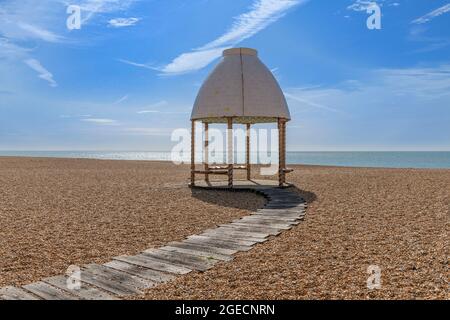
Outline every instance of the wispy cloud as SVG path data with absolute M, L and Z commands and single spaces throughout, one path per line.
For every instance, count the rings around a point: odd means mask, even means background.
M 420 68 L 398 69 L 384 69 L 378 70 L 375 74 L 378 78 L 383 80 L 383 85 L 390 88 L 393 93 L 402 96 L 414 96 L 421 99 L 432 100 L 446 96 L 450 97 L 450 65 L 445 64 L 440 66 L 432 68 Z
M 128 60 L 122 59 L 117 59 L 117 61 L 130 65 L 137 67 L 142 68 L 153 70 L 155 70 L 155 68 L 147 64 L 139 63 Z
M 52 30 L 58 18 L 54 13 L 60 4 L 54 0 L 41 0 L 37 5 L 35 1 L 25 0 L 20 1 L 0 1 L 0 35 L 13 41 L 18 41 L 37 40 L 55 43 L 61 42 L 66 39 Z
M 151 105 L 147 106 L 145 110 L 138 111 L 137 114 L 186 114 L 190 112 L 182 111 L 175 111 L 159 110 L 157 109 L 168 105 L 168 102 L 164 100 L 163 100 L 161 101 L 160 101 Z
M 160 101 L 155 103 L 148 106 L 147 106 L 145 110 L 138 111 L 137 113 L 139 114 L 152 113 L 156 113 L 160 111 L 156 110 L 155 109 L 168 105 L 168 103 L 166 100 L 162 100 Z
M 0 58 L 5 59 L 22 59 L 27 56 L 28 52 L 32 51 L 31 50 L 17 45 L 11 42 L 9 39 L 0 37 Z
M 129 134 L 135 135 L 148 136 L 170 136 L 172 133 L 174 129 L 172 128 L 152 128 L 140 127 L 137 127 L 133 128 L 124 128 L 124 131 Z
M 437 9 L 432 11 L 425 15 L 419 18 L 412 21 L 413 24 L 423 24 L 428 22 L 435 18 L 448 12 L 450 12 L 450 3 L 447 4 Z
M 287 10 L 295 6 L 307 2 L 304 0 L 259 0 L 254 2 L 250 11 L 235 18 L 235 21 L 231 28 L 224 34 L 215 40 L 198 49 L 203 50 L 236 44 L 254 35 L 264 29 L 269 25 L 273 23 L 286 14 Z
M 298 90 L 296 94 L 284 92 L 286 93 L 284 93 L 287 99 L 294 100 L 294 101 L 302 103 L 312 107 L 324 110 L 339 113 L 342 112 L 332 107 L 330 107 L 321 103 L 318 103 L 311 100 L 312 99 L 307 96 L 309 95 L 304 95 L 300 92 L 303 90 Z
M 163 67 L 158 69 L 164 74 L 167 75 L 172 75 L 181 74 L 201 69 L 207 66 L 213 61 L 220 56 L 225 47 L 198 51 L 188 53 L 184 53 L 177 57 L 170 63 Z
M 352 79 L 353 86 L 349 81 L 330 86 L 303 88 L 289 88 L 284 90 L 301 99 L 294 100 L 288 99 L 294 124 L 301 123 L 302 127 L 297 129 L 297 135 L 302 137 L 301 142 L 292 142 L 291 149 L 305 148 L 313 150 L 335 148 L 342 150 L 383 150 L 387 145 L 396 150 L 416 150 L 424 148 L 440 150 L 449 148 L 449 132 L 447 123 L 450 116 L 450 65 L 445 65 L 429 67 L 421 67 L 382 69 L 367 72 L 366 79 L 359 79 L 358 84 Z M 330 107 L 341 112 L 332 112 L 316 105 Z
M 38 73 L 38 77 L 48 82 L 51 87 L 56 87 L 57 85 L 56 81 L 53 78 L 53 74 L 43 67 L 39 61 L 35 59 L 28 59 L 23 61 L 32 69 Z
M 109 13 L 125 11 L 129 8 L 135 3 L 140 0 L 77 0 L 72 0 L 70 1 L 64 1 L 67 5 L 71 4 L 80 6 L 81 10 L 87 13 L 82 19 L 82 23 L 88 23 L 95 15 Z
M 44 41 L 49 42 L 55 43 L 60 42 L 65 38 L 50 31 L 35 25 L 33 25 L 26 23 L 18 23 L 17 26 L 23 30 L 27 32 L 29 37 L 39 39 Z
M 307 112 L 309 106 L 316 110 L 330 111 L 334 113 L 348 114 L 349 109 L 359 113 L 359 108 L 364 108 L 365 111 L 388 107 L 390 105 L 400 105 L 407 106 L 411 103 L 421 107 L 428 106 L 448 105 L 450 101 L 450 64 L 427 68 L 381 69 L 370 72 L 370 81 L 347 81 L 337 86 L 329 87 L 320 87 L 292 88 L 285 90 L 285 94 L 290 103 L 292 112 L 300 111 Z
M 357 1 L 347 7 L 348 10 L 356 11 L 359 12 L 364 11 L 364 12 L 375 4 L 377 4 L 377 2 L 373 1 L 361 0 L 357 0 Z M 379 0 L 378 1 L 379 3 Z
M 120 98 L 114 102 L 112 103 L 115 105 L 119 104 L 125 101 L 129 98 L 129 95 L 126 95 Z
M 116 125 L 118 124 L 117 120 L 102 118 L 89 118 L 87 119 L 82 119 L 81 121 L 97 124 L 102 125 Z
M 112 27 L 118 28 L 125 27 L 133 26 L 137 24 L 141 19 L 139 18 L 117 18 L 109 20 L 108 25 Z
M 223 49 L 234 46 L 242 41 L 251 37 L 264 29 L 284 16 L 288 10 L 296 6 L 307 2 L 309 0 L 255 0 L 249 11 L 234 18 L 235 21 L 229 29 L 222 35 L 216 39 L 190 52 L 184 53 L 175 58 L 172 62 L 158 69 L 163 73 L 167 75 L 180 74 L 198 70 L 206 66 L 221 55 Z
M 150 110 L 143 110 L 136 113 L 141 114 L 188 114 L 191 112 L 183 111 L 168 111 Z

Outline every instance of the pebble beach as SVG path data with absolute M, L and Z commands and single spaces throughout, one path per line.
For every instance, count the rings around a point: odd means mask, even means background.
M 310 166 L 295 165 L 288 179 L 309 204 L 305 220 L 293 228 L 248 252 L 237 254 L 233 261 L 220 263 L 204 273 L 192 273 L 151 289 L 137 299 L 449 299 L 448 282 L 449 276 L 448 265 L 450 198 L 450 169 L 383 169 Z M 3 157 L 0 162 L 0 286 L 27 284 L 49 276 L 64 273 L 68 266 L 105 262 L 118 255 L 135 254 L 145 249 L 157 247 L 247 215 L 264 205 L 265 199 L 250 193 L 233 193 L 220 191 L 192 190 L 187 187 L 189 166 L 176 166 L 168 162 L 95 160 Z M 381 269 L 381 286 L 377 289 L 367 289 L 368 269 L 371 265 Z

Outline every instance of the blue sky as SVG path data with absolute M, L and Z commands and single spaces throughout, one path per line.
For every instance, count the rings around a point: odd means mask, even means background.
M 197 92 L 202 82 L 217 62 L 224 48 L 239 46 L 257 48 L 262 61 L 273 71 L 286 95 L 293 119 L 288 125 L 288 150 L 450 150 L 450 2 L 435 0 L 393 0 L 375 1 L 381 7 L 381 30 L 369 30 L 366 25 L 368 1 L 356 0 L 241 0 L 66 0 L 0 0 L 0 150 L 170 150 L 174 143 L 169 140 L 172 129 L 189 127 L 189 115 Z M 80 5 L 82 21 L 80 30 L 69 30 L 66 25 L 68 5 Z

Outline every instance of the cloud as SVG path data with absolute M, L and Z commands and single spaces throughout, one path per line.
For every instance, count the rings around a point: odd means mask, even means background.
M 68 119 L 75 118 L 88 118 L 92 117 L 92 115 L 86 114 L 82 115 L 60 115 L 60 118 Z
M 409 102 L 418 106 L 426 106 L 439 105 L 438 101 L 446 101 L 445 105 L 450 103 L 450 64 L 445 64 L 440 66 L 425 68 L 408 68 L 378 69 L 369 73 L 370 80 L 356 81 L 352 80 L 344 82 L 336 86 L 326 88 L 313 86 L 304 88 L 292 88 L 285 90 L 285 94 L 292 107 L 290 111 L 306 111 L 308 106 L 314 109 L 337 113 L 346 114 L 349 108 L 366 108 L 374 110 L 386 108 L 390 105 L 396 105 L 405 107 L 410 106 Z
M 60 16 L 56 16 L 57 6 L 57 2 L 53 0 L 45 0 L 39 1 L 39 5 L 36 5 L 35 1 L 25 0 L 20 1 L 10 1 L 0 2 L 0 35 L 13 41 L 39 40 L 54 43 L 61 42 L 66 39 L 50 30 L 57 22 Z
M 11 42 L 9 39 L 0 37 L 0 58 L 5 59 L 22 59 L 26 57 L 27 53 L 31 51 L 31 49 L 28 49 L 17 45 Z
M 234 18 L 235 21 L 229 29 L 222 35 L 216 39 L 190 52 L 184 53 L 175 58 L 172 62 L 158 69 L 163 73 L 167 75 L 180 74 L 202 69 L 214 60 L 219 57 L 224 49 L 234 46 L 242 41 L 251 37 L 264 29 L 284 16 L 288 10 L 296 6 L 307 2 L 307 0 L 255 0 L 249 11 Z
M 168 111 L 150 110 L 143 110 L 136 113 L 141 114 L 190 114 L 190 112 L 184 111 L 186 112 L 179 111 L 181 112 L 172 111 Z
M 160 111 L 154 110 L 148 110 L 151 109 L 155 109 L 160 107 L 165 106 L 169 103 L 168 102 L 164 100 L 158 102 L 153 104 L 146 107 L 148 109 L 140 111 L 136 112 L 139 114 L 152 113 L 156 113 Z
M 450 12 L 450 3 L 449 3 L 435 10 L 434 10 L 427 14 L 419 18 L 412 21 L 411 23 L 416 24 L 423 24 L 428 22 L 435 18 L 448 12 Z
M 375 76 L 382 80 L 382 84 L 386 87 L 390 88 L 391 92 L 401 96 L 412 96 L 427 100 L 434 100 L 446 96 L 450 97 L 450 64 L 445 64 L 440 66 L 432 68 L 420 68 L 398 69 L 381 69 L 375 72 Z
M 82 11 L 88 13 L 82 19 L 82 23 L 88 23 L 95 15 L 100 14 L 111 13 L 116 12 L 125 11 L 135 3 L 140 0 L 80 0 L 76 1 L 73 0 L 69 1 L 65 1 L 66 5 L 79 5 Z
M 155 110 L 158 108 L 168 105 L 168 102 L 164 100 L 158 102 L 148 106 L 147 107 L 145 110 L 138 111 L 137 114 L 188 114 L 191 112 L 175 111 L 165 111 Z
M 302 88 L 286 88 L 285 92 L 300 98 L 296 101 L 288 98 L 291 114 L 295 125 L 299 124 L 303 126 L 297 129 L 296 136 L 302 136 L 301 142 L 292 141 L 291 149 L 320 149 L 323 145 L 327 150 L 331 147 L 343 150 L 382 150 L 386 148 L 406 150 L 431 149 L 438 150 L 449 149 L 450 133 L 448 122 L 450 114 L 450 64 L 427 67 L 395 68 L 367 71 L 365 79 L 347 81 L 330 86 Z M 332 112 L 316 105 L 335 109 L 340 112 Z
M 61 42 L 64 38 L 50 31 L 49 31 L 37 26 L 25 23 L 18 23 L 17 26 L 28 33 L 28 37 L 33 38 L 39 39 L 47 42 L 58 43 L 56 42 Z
M 116 105 L 121 103 L 127 100 L 129 96 L 127 95 L 124 96 L 114 102 L 113 101 L 113 105 Z
M 332 107 L 330 107 L 326 105 L 312 101 L 310 97 L 305 97 L 308 95 L 302 95 L 301 90 L 297 90 L 300 91 L 295 94 L 288 93 L 286 92 L 284 93 L 287 99 L 289 100 L 293 100 L 310 106 L 315 108 L 338 113 L 342 111 L 340 111 Z
M 357 0 L 356 2 L 351 5 L 348 6 L 347 9 L 350 10 L 359 12 L 364 11 L 364 12 L 375 4 L 377 4 L 377 2 L 373 1 L 361 0 Z
M 170 63 L 163 67 L 159 69 L 163 74 L 168 75 L 172 75 L 181 74 L 201 69 L 205 67 L 221 55 L 225 47 L 207 50 L 197 51 L 189 53 L 184 53 L 177 57 Z
M 92 12 L 97 13 L 108 13 L 120 11 L 124 11 L 126 10 L 139 0 L 83 0 L 79 1 L 68 1 L 65 3 L 75 4 L 79 5 L 82 9 L 84 11 Z
M 137 67 L 142 68 L 148 69 L 155 70 L 155 68 L 149 65 L 135 62 L 123 59 L 117 59 L 117 61 L 130 65 Z
M 101 125 L 117 125 L 118 123 L 116 120 L 103 118 L 89 118 L 87 119 L 82 119 L 81 121 L 93 123 Z
M 118 28 L 123 27 L 133 26 L 137 24 L 141 19 L 139 18 L 117 18 L 109 20 L 108 24 L 109 26 Z
M 24 60 L 25 64 L 26 64 L 32 69 L 38 73 L 38 77 L 48 82 L 51 87 L 57 87 L 57 83 L 56 82 L 53 78 L 53 74 L 43 67 L 39 61 L 35 59 L 26 59 L 28 60 Z
M 201 50 L 205 50 L 230 45 L 236 44 L 254 35 L 264 29 L 269 25 L 275 22 L 286 14 L 287 10 L 306 1 L 302 0 L 258 0 L 253 3 L 250 11 L 235 18 L 235 22 L 232 26 L 226 33 L 215 40 L 198 49 Z
M 135 128 L 125 128 L 124 131 L 130 134 L 136 135 L 147 136 L 171 136 L 172 133 L 174 129 L 172 128 L 153 128 L 137 127 Z

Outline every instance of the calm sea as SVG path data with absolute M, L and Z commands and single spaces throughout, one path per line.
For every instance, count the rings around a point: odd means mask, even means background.
M 376 167 L 399 168 L 450 168 L 450 152 L 287 152 L 287 163 L 293 164 L 326 165 L 356 167 Z M 101 152 L 87 151 L 85 152 L 75 151 L 0 151 L 0 156 L 48 157 L 69 158 L 82 158 L 101 159 L 124 160 L 162 160 L 171 161 L 171 156 L 170 152 Z

